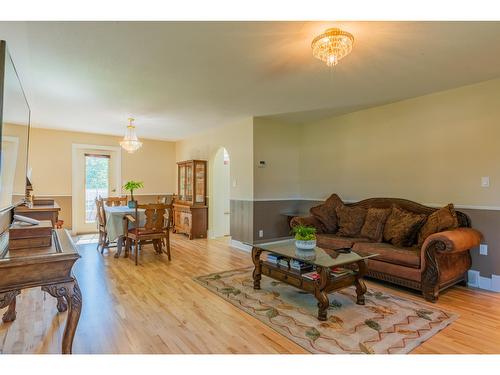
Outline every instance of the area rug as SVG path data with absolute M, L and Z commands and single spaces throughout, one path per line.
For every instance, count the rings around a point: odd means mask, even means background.
M 434 307 L 370 288 L 365 295 L 366 302 L 364 306 L 355 304 L 356 294 L 353 287 L 329 294 L 330 304 L 327 321 L 322 322 L 317 320 L 317 302 L 314 296 L 281 282 L 275 281 L 265 276 L 261 279 L 261 290 L 253 290 L 252 268 L 244 268 L 197 277 L 193 279 L 227 301 L 256 318 L 312 353 L 339 354 L 406 354 L 453 322 L 459 316 Z

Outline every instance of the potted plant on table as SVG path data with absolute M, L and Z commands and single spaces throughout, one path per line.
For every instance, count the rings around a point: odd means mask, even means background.
M 314 250 L 316 246 L 316 228 L 310 226 L 298 225 L 292 228 L 293 233 L 295 236 L 295 244 L 298 249 L 305 250 Z
M 135 208 L 135 202 L 133 194 L 135 189 L 136 190 L 144 187 L 143 182 L 130 180 L 131 181 L 126 182 L 126 183 L 123 188 L 127 191 L 130 191 L 131 199 L 128 203 L 128 207 L 131 208 Z

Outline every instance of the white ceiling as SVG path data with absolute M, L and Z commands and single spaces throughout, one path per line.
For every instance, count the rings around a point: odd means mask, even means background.
M 296 112 L 301 114 L 282 116 L 288 121 L 304 121 L 328 115 L 333 115 L 490 79 L 500 77 L 500 22 L 100 22 L 0 22 L 0 39 L 7 40 L 31 106 L 33 126 L 110 134 L 123 135 L 128 115 L 135 116 L 139 137 L 178 140 L 209 128 L 229 124 L 249 116 L 259 116 Z M 310 41 L 329 26 L 340 26 L 355 35 L 354 51 L 332 70 L 311 56 Z

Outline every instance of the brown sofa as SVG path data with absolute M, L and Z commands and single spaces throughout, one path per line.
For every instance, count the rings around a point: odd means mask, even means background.
M 331 229 L 325 229 L 325 224 L 316 216 L 294 217 L 289 225 L 294 226 L 300 224 L 316 227 L 318 247 L 333 249 L 348 247 L 354 251 L 374 253 L 379 255 L 367 261 L 368 265 L 367 276 L 397 284 L 421 291 L 427 301 L 436 301 L 440 291 L 457 283 L 461 282 L 466 283 L 468 271 L 471 265 L 470 249 L 479 245 L 482 237 L 481 233 L 471 228 L 471 223 L 468 215 L 455 210 L 458 221 L 457 229 L 443 231 L 429 235 L 420 247 L 415 243 L 410 246 L 396 246 L 385 241 L 375 242 L 359 235 L 352 237 L 340 236 L 338 232 Z M 438 210 L 408 200 L 393 198 L 372 198 L 355 203 L 347 203 L 344 207 L 381 208 L 391 208 L 396 206 L 412 213 L 429 215 Z

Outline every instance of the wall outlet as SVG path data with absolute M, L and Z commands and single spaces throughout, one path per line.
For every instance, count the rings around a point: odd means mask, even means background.
M 260 238 L 262 238 L 264 235 L 264 233 L 262 229 L 261 230 L 260 229 L 258 233 Z
M 481 187 L 484 187 L 485 188 L 490 186 L 490 180 L 489 176 L 484 176 L 486 177 L 481 177 Z
M 480 255 L 487 255 L 488 253 L 488 245 L 486 244 L 480 244 L 480 246 L 479 251 Z

